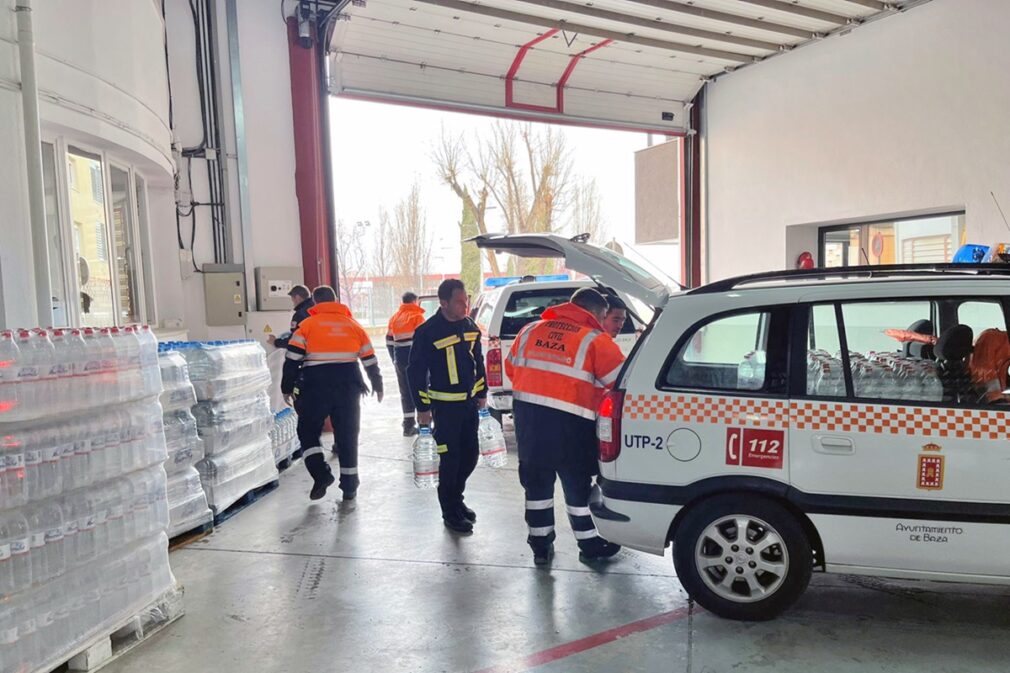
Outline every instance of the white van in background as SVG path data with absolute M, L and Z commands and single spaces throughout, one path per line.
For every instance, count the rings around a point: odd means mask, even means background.
M 485 357 L 486 377 L 489 392 L 488 406 L 493 416 L 500 422 L 504 414 L 512 413 L 512 397 L 511 384 L 503 369 L 503 362 L 518 332 L 526 325 L 537 320 L 547 308 L 568 302 L 572 294 L 579 288 L 597 286 L 590 280 L 517 282 L 482 293 L 474 300 L 471 315 L 482 330 L 482 346 Z M 629 316 L 616 341 L 626 356 L 630 353 L 636 339 L 636 332 L 644 327 L 629 312 Z M 622 294 L 617 294 L 628 304 L 628 298 Z M 629 305 L 633 312 L 636 308 Z

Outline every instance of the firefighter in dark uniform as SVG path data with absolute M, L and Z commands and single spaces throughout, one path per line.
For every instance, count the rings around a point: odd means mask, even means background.
M 309 311 L 315 304 L 310 292 L 306 286 L 302 285 L 295 285 L 288 294 L 294 305 L 294 313 L 291 320 L 289 333 L 285 336 L 278 338 L 272 336 L 268 337 L 268 342 L 278 349 L 286 349 L 291 334 L 293 334 L 304 320 L 310 316 Z
M 364 366 L 374 393 L 381 403 L 383 393 L 383 385 L 373 347 L 365 331 L 352 317 L 349 308 L 336 301 L 335 291 L 326 285 L 313 290 L 315 305 L 288 343 L 281 388 L 286 400 L 294 399 L 294 407 L 299 416 L 297 433 L 303 449 L 304 462 L 314 482 L 310 495 L 313 500 L 321 499 L 335 480 L 325 459 L 320 439 L 326 418 L 330 417 L 336 442 L 340 468 L 340 488 L 346 501 L 354 498 L 359 484 L 357 455 L 360 414 L 360 397 L 370 392 L 362 377 L 358 361 Z
M 456 533 L 471 533 L 477 515 L 464 504 L 464 492 L 467 479 L 476 467 L 479 455 L 478 436 L 478 409 L 485 407 L 487 391 L 479 327 L 468 317 L 469 301 L 465 287 L 459 279 L 442 281 L 438 289 L 440 308 L 435 315 L 415 329 L 407 370 L 410 390 L 414 398 L 420 425 L 428 425 L 434 420 L 434 434 L 440 458 L 438 496 L 445 526 Z

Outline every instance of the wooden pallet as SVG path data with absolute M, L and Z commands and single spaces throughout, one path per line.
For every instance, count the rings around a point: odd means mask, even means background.
M 245 509 L 263 497 L 279 487 L 279 479 L 275 479 L 259 487 L 248 491 L 226 509 L 219 513 L 215 512 L 214 524 L 216 526 L 220 525 Z
M 178 585 L 163 594 L 132 616 L 119 622 L 99 635 L 74 648 L 70 653 L 59 657 L 36 670 L 36 673 L 61 672 L 67 671 L 82 672 L 95 671 L 125 655 L 159 633 L 184 615 L 182 596 L 184 592 L 182 586 Z
M 184 547 L 201 539 L 213 532 L 214 528 L 214 521 L 212 519 L 192 529 L 179 534 L 170 539 L 169 544 L 169 551 L 171 552 Z

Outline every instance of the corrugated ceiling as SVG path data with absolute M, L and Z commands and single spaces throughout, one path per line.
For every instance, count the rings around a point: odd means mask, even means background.
M 331 40 L 331 90 L 333 94 L 483 112 L 526 118 L 673 133 L 686 132 L 688 104 L 706 80 L 854 28 L 866 22 L 895 15 L 927 0 L 892 2 L 873 0 L 355 0 L 344 3 Z M 802 51 L 785 57 L 801 58 Z

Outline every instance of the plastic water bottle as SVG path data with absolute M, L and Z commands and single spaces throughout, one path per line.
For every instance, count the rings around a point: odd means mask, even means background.
M 65 331 L 58 329 L 53 329 L 51 341 L 53 348 L 49 365 L 48 377 L 51 393 L 49 410 L 47 414 L 64 412 L 72 409 L 75 402 L 76 392 L 74 388 L 73 372 L 74 368 L 69 342 L 65 339 Z
M 18 420 L 20 416 L 18 367 L 20 351 L 11 331 L 2 331 L 0 335 L 0 421 L 11 421 Z
M 37 413 L 40 400 L 44 400 L 45 396 L 42 390 L 42 379 L 40 370 L 45 361 L 42 355 L 45 350 L 37 337 L 27 330 L 23 330 L 18 333 L 18 347 L 20 355 L 17 361 L 17 376 L 19 392 L 20 419 L 33 418 Z
M 429 427 L 421 427 L 420 432 L 413 444 L 413 457 L 414 485 L 418 488 L 437 488 L 439 480 L 439 458 L 437 444 Z
M 27 589 L 32 584 L 30 550 L 30 537 L 28 521 L 18 510 L 10 510 L 0 515 L 0 559 L 0 594 L 11 595 Z
M 490 414 L 489 409 L 480 409 L 479 414 L 478 436 L 480 453 L 485 465 L 495 468 L 505 467 L 507 463 L 507 450 L 506 443 L 501 426 Z
M 23 445 L 23 433 L 8 433 L 0 436 L 0 455 L 4 462 L 3 469 L 0 473 L 0 494 L 6 506 L 13 507 L 23 506 L 28 500 L 24 446 Z

